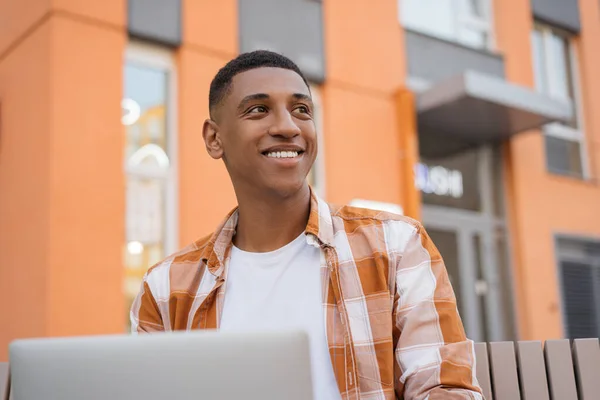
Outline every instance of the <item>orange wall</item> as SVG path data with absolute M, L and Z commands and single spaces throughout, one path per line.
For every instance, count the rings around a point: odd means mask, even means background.
M 12 29 L 26 34 L 13 34 L 0 61 L 0 94 L 2 113 L 0 140 L 0 218 L 2 228 L 0 238 L 0 361 L 7 358 L 7 342 L 18 337 L 122 332 L 125 326 L 122 261 L 122 249 L 124 238 L 124 189 L 123 164 L 124 131 L 120 123 L 123 53 L 126 37 L 124 26 L 124 1 L 118 0 L 101 7 L 80 7 L 77 2 L 60 1 L 61 9 L 49 8 L 42 13 L 24 7 L 16 11 L 14 2 L 0 10 L 15 12 L 23 22 Z
M 69 15 L 59 14 L 50 20 L 52 32 L 51 97 L 51 173 L 49 270 L 50 275 L 47 283 L 50 297 L 47 334 L 52 335 L 65 335 L 123 331 L 126 321 L 124 317 L 122 250 L 124 243 L 124 181 L 123 168 L 125 133 L 120 121 L 121 115 L 123 52 L 126 38 L 123 25 L 97 24 Z
M 101 25 L 106 29 L 111 29 L 123 33 L 124 31 L 126 20 L 127 0 L 90 1 L 72 0 L 51 0 L 53 12 L 61 12 L 64 14 L 69 14 L 70 19 L 77 19 L 89 25 Z M 38 2 L 41 0 L 34 0 Z
M 516 287 L 517 307 L 521 339 L 549 339 L 563 337 L 563 330 L 554 241 L 554 234 L 568 233 L 600 237 L 600 191 L 597 167 L 593 182 L 585 182 L 551 175 L 546 172 L 543 138 L 539 131 L 517 135 L 507 146 L 506 170 Z M 529 2 L 518 0 L 494 1 L 495 7 L 497 42 L 499 49 L 505 56 L 507 77 L 511 82 L 534 87 L 532 64 L 530 34 L 533 24 Z M 600 81 L 590 72 L 600 70 L 600 56 L 593 47 L 600 39 L 599 31 L 598 4 L 593 1 L 581 0 L 581 10 L 583 29 L 579 47 L 586 49 L 585 57 L 580 56 L 581 80 L 586 112 L 586 133 L 592 142 L 588 149 L 592 160 L 599 160 L 598 131 L 600 127 L 600 115 L 591 111 L 600 106 L 598 87 Z
M 178 52 L 179 84 L 179 130 L 180 222 L 180 245 L 184 246 L 199 238 L 212 232 L 229 211 L 237 204 L 229 177 L 221 160 L 214 160 L 207 155 L 202 135 L 203 121 L 208 117 L 208 93 L 211 80 L 221 66 L 237 55 L 237 30 L 238 24 L 236 0 L 223 0 L 218 2 L 207 0 L 183 0 L 184 31 L 183 44 Z
M 597 182 L 600 178 L 600 115 L 594 111 L 599 109 L 600 105 L 600 80 L 598 76 L 598 71 L 600 71 L 600 54 L 598 51 L 598 44 L 600 40 L 600 2 L 593 0 L 580 0 L 580 8 L 586 12 L 581 12 L 581 21 L 583 30 L 579 44 L 579 63 L 584 91 L 582 100 L 585 104 L 585 124 L 588 144 L 590 151 L 590 169 Z
M 32 34 L 20 46 L 0 60 L 0 362 L 7 359 L 6 344 L 13 338 L 25 335 L 42 335 L 46 333 L 47 314 L 45 306 L 47 293 L 46 289 L 49 240 L 49 211 L 47 205 L 50 198 L 49 150 L 51 141 L 47 131 L 51 119 L 49 105 L 51 96 L 49 79 L 50 51 L 50 27 L 46 24 Z M 31 316 L 24 319 L 28 312 Z
M 396 94 L 405 80 L 404 45 L 403 34 L 398 21 L 397 0 L 379 0 L 375 8 L 373 1 L 358 0 L 351 2 L 323 1 L 326 57 L 326 82 L 322 91 L 324 110 L 324 141 L 327 200 L 336 203 L 345 203 L 355 198 L 390 202 L 403 204 L 402 192 L 400 141 L 397 114 Z
M 42 23 L 45 18 L 49 17 L 51 9 L 51 0 L 25 0 L 21 1 L 5 0 L 0 0 L 0 15 L 6 16 L 10 16 L 10 18 L 3 17 L 0 26 L 0 60 L 2 60 L 13 47 L 20 45 L 21 41 L 26 38 Z

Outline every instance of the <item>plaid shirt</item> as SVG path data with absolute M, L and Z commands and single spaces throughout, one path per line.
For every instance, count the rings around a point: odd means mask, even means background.
M 343 399 L 483 399 L 475 375 L 474 343 L 467 339 L 457 310 L 455 296 L 439 253 L 420 223 L 408 218 L 387 213 L 348 207 L 332 207 L 312 194 L 310 215 L 305 232 L 308 243 L 321 249 L 321 265 L 323 305 L 326 317 L 326 335 L 335 376 Z M 238 215 L 234 209 L 211 236 L 201 239 L 149 269 L 144 278 L 140 292 L 130 312 L 133 333 L 201 329 L 218 329 L 224 301 L 229 255 Z

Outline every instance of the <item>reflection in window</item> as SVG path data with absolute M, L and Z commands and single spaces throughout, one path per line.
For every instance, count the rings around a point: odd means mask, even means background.
M 167 191 L 171 165 L 168 153 L 168 136 L 167 111 L 169 94 L 169 70 L 129 60 L 124 68 L 124 98 L 122 102 L 123 113 L 122 121 L 126 128 L 125 157 L 126 189 L 126 242 L 124 248 L 125 280 L 124 288 L 127 299 L 127 310 L 140 289 L 140 283 L 148 267 L 161 260 L 165 255 L 166 250 L 165 246 L 167 230 Z
M 584 160 L 584 137 L 581 127 L 577 97 L 576 75 L 574 70 L 575 60 L 570 38 L 567 34 L 561 31 L 544 25 L 536 24 L 532 34 L 533 61 L 536 90 L 573 107 L 573 118 L 566 124 L 555 123 L 547 125 L 544 129 L 545 134 L 546 158 L 547 170 L 552 173 L 580 178 L 585 177 Z
M 548 95 L 553 98 L 571 103 L 574 106 L 576 102 L 575 95 L 575 79 L 574 72 L 572 68 L 573 60 L 570 39 L 566 34 L 548 27 L 540 25 L 536 25 L 532 35 L 532 41 L 536 89 L 540 92 Z M 577 128 L 577 122 L 575 117 L 571 125 L 573 128 Z
M 485 15 L 485 13 L 482 2 L 481 0 L 461 0 L 461 5 L 464 10 L 466 14 L 475 17 L 479 17 L 483 18 Z
M 488 8 L 490 0 L 400 0 L 399 8 L 400 16 L 403 26 L 409 29 L 428 34 L 447 40 L 458 42 L 470 47 L 481 48 L 488 48 L 491 26 Z
M 445 39 L 452 40 L 455 36 L 456 26 L 454 0 L 400 0 L 400 7 L 401 19 L 405 27 L 437 36 Z
M 548 77 L 547 77 L 545 64 L 546 60 L 546 56 L 544 47 L 543 42 L 543 35 L 541 29 L 535 29 L 532 33 L 532 39 L 533 57 L 534 65 L 535 85 L 538 92 L 545 93 L 549 93 L 549 89 L 547 85 Z

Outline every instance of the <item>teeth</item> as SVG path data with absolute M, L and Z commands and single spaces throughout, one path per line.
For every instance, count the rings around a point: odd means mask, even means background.
M 298 152 L 296 151 L 280 151 L 278 152 L 271 152 L 267 154 L 268 157 L 275 158 L 294 158 L 298 156 Z

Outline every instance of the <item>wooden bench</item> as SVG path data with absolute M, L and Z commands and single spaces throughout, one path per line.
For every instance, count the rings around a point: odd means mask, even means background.
M 0 399 L 3 400 L 6 398 L 6 392 L 8 388 L 8 363 L 4 362 L 0 362 Z
M 477 343 L 475 348 L 476 352 L 477 368 L 476 374 L 485 396 L 486 400 L 513 400 L 517 399 L 530 400 L 589 400 L 600 399 L 600 347 L 598 339 L 577 339 L 572 342 L 566 340 L 548 340 L 543 347 L 541 342 L 526 341 L 516 342 Z
M 578 400 L 589 400 L 600 399 L 600 347 L 598 339 L 578 339 L 572 342 L 565 340 L 547 340 L 544 346 L 539 342 L 507 342 L 479 343 L 475 345 L 477 364 L 477 376 L 486 400 Z M 0 396 L 4 396 L 8 373 L 8 363 L 0 363 Z

